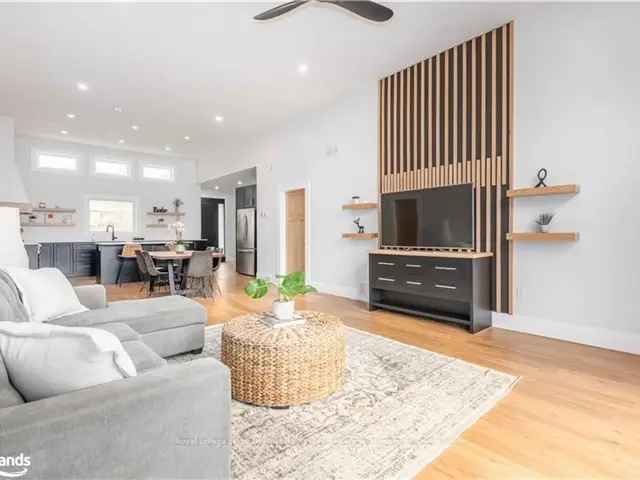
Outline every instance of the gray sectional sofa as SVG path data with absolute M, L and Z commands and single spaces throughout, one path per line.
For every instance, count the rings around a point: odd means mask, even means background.
M 197 303 L 179 296 L 107 303 L 104 289 L 100 284 L 76 288 L 80 300 L 90 311 L 61 318 L 53 323 L 69 326 L 89 326 L 110 331 L 118 337 L 138 368 L 138 376 L 33 402 L 25 402 L 13 387 L 0 354 L 0 456 L 30 456 L 30 466 L 24 479 L 225 479 L 230 477 L 230 382 L 228 369 L 214 358 L 200 359 L 188 363 L 168 365 L 163 357 L 203 349 L 206 311 Z M 27 318 L 18 292 L 10 278 L 0 271 L 0 321 L 23 321 Z

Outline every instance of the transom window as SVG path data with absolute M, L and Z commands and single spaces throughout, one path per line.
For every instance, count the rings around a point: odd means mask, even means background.
M 89 199 L 89 229 L 93 232 L 105 232 L 108 225 L 114 225 L 116 232 L 135 232 L 135 202 L 130 200 L 117 200 Z
M 129 162 L 112 159 L 100 159 L 94 161 L 94 173 L 97 175 L 106 175 L 111 176 L 130 177 L 130 169 Z
M 74 172 L 78 170 L 78 161 L 76 157 L 38 152 L 36 159 L 36 168 L 40 169 L 68 171 Z
M 151 180 L 170 181 L 174 181 L 174 168 L 170 166 L 147 165 L 143 165 L 142 170 L 142 177 Z

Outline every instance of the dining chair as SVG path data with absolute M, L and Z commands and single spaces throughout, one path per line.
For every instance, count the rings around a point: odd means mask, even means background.
M 156 267 L 155 263 L 150 255 L 147 251 L 141 250 L 136 252 L 136 258 L 139 270 L 145 281 L 144 289 L 148 286 L 148 295 L 150 296 L 154 292 L 156 287 L 169 285 L 169 273 Z
M 212 284 L 213 269 L 212 254 L 208 251 L 193 251 L 184 274 L 182 294 L 189 296 L 204 297 L 213 297 L 213 282 Z
M 137 261 L 136 252 L 142 250 L 142 245 L 135 243 L 126 243 L 123 247 L 120 255 L 118 255 L 119 264 L 118 271 L 116 279 L 116 283 L 120 288 L 122 285 L 122 274 L 127 264 L 132 263 Z

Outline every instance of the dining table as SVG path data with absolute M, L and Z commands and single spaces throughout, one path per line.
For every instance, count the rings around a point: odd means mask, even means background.
M 183 252 L 169 251 L 152 251 L 148 253 L 155 261 L 166 262 L 168 271 L 170 294 L 172 295 L 176 295 L 177 291 L 175 283 L 175 267 L 178 262 L 185 263 L 189 261 L 193 253 L 193 250 L 187 250 Z M 220 258 L 224 257 L 224 252 L 209 251 L 213 258 Z

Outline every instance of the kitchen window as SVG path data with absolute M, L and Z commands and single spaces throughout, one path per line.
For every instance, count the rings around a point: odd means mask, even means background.
M 166 166 L 146 164 L 142 166 L 142 176 L 144 179 L 151 180 L 173 182 L 174 180 L 174 168 L 171 166 Z
M 78 158 L 70 155 L 58 154 L 35 151 L 34 154 L 34 170 L 57 171 L 74 173 L 78 172 Z
M 130 167 L 129 162 L 120 160 L 104 158 L 106 159 L 96 159 L 94 162 L 94 167 L 93 171 L 94 175 L 107 176 L 124 177 L 122 178 L 130 177 Z
M 114 225 L 116 232 L 135 232 L 136 201 L 130 200 L 101 199 L 90 198 L 88 202 L 89 218 L 89 230 L 92 232 L 104 232 L 109 224 Z

